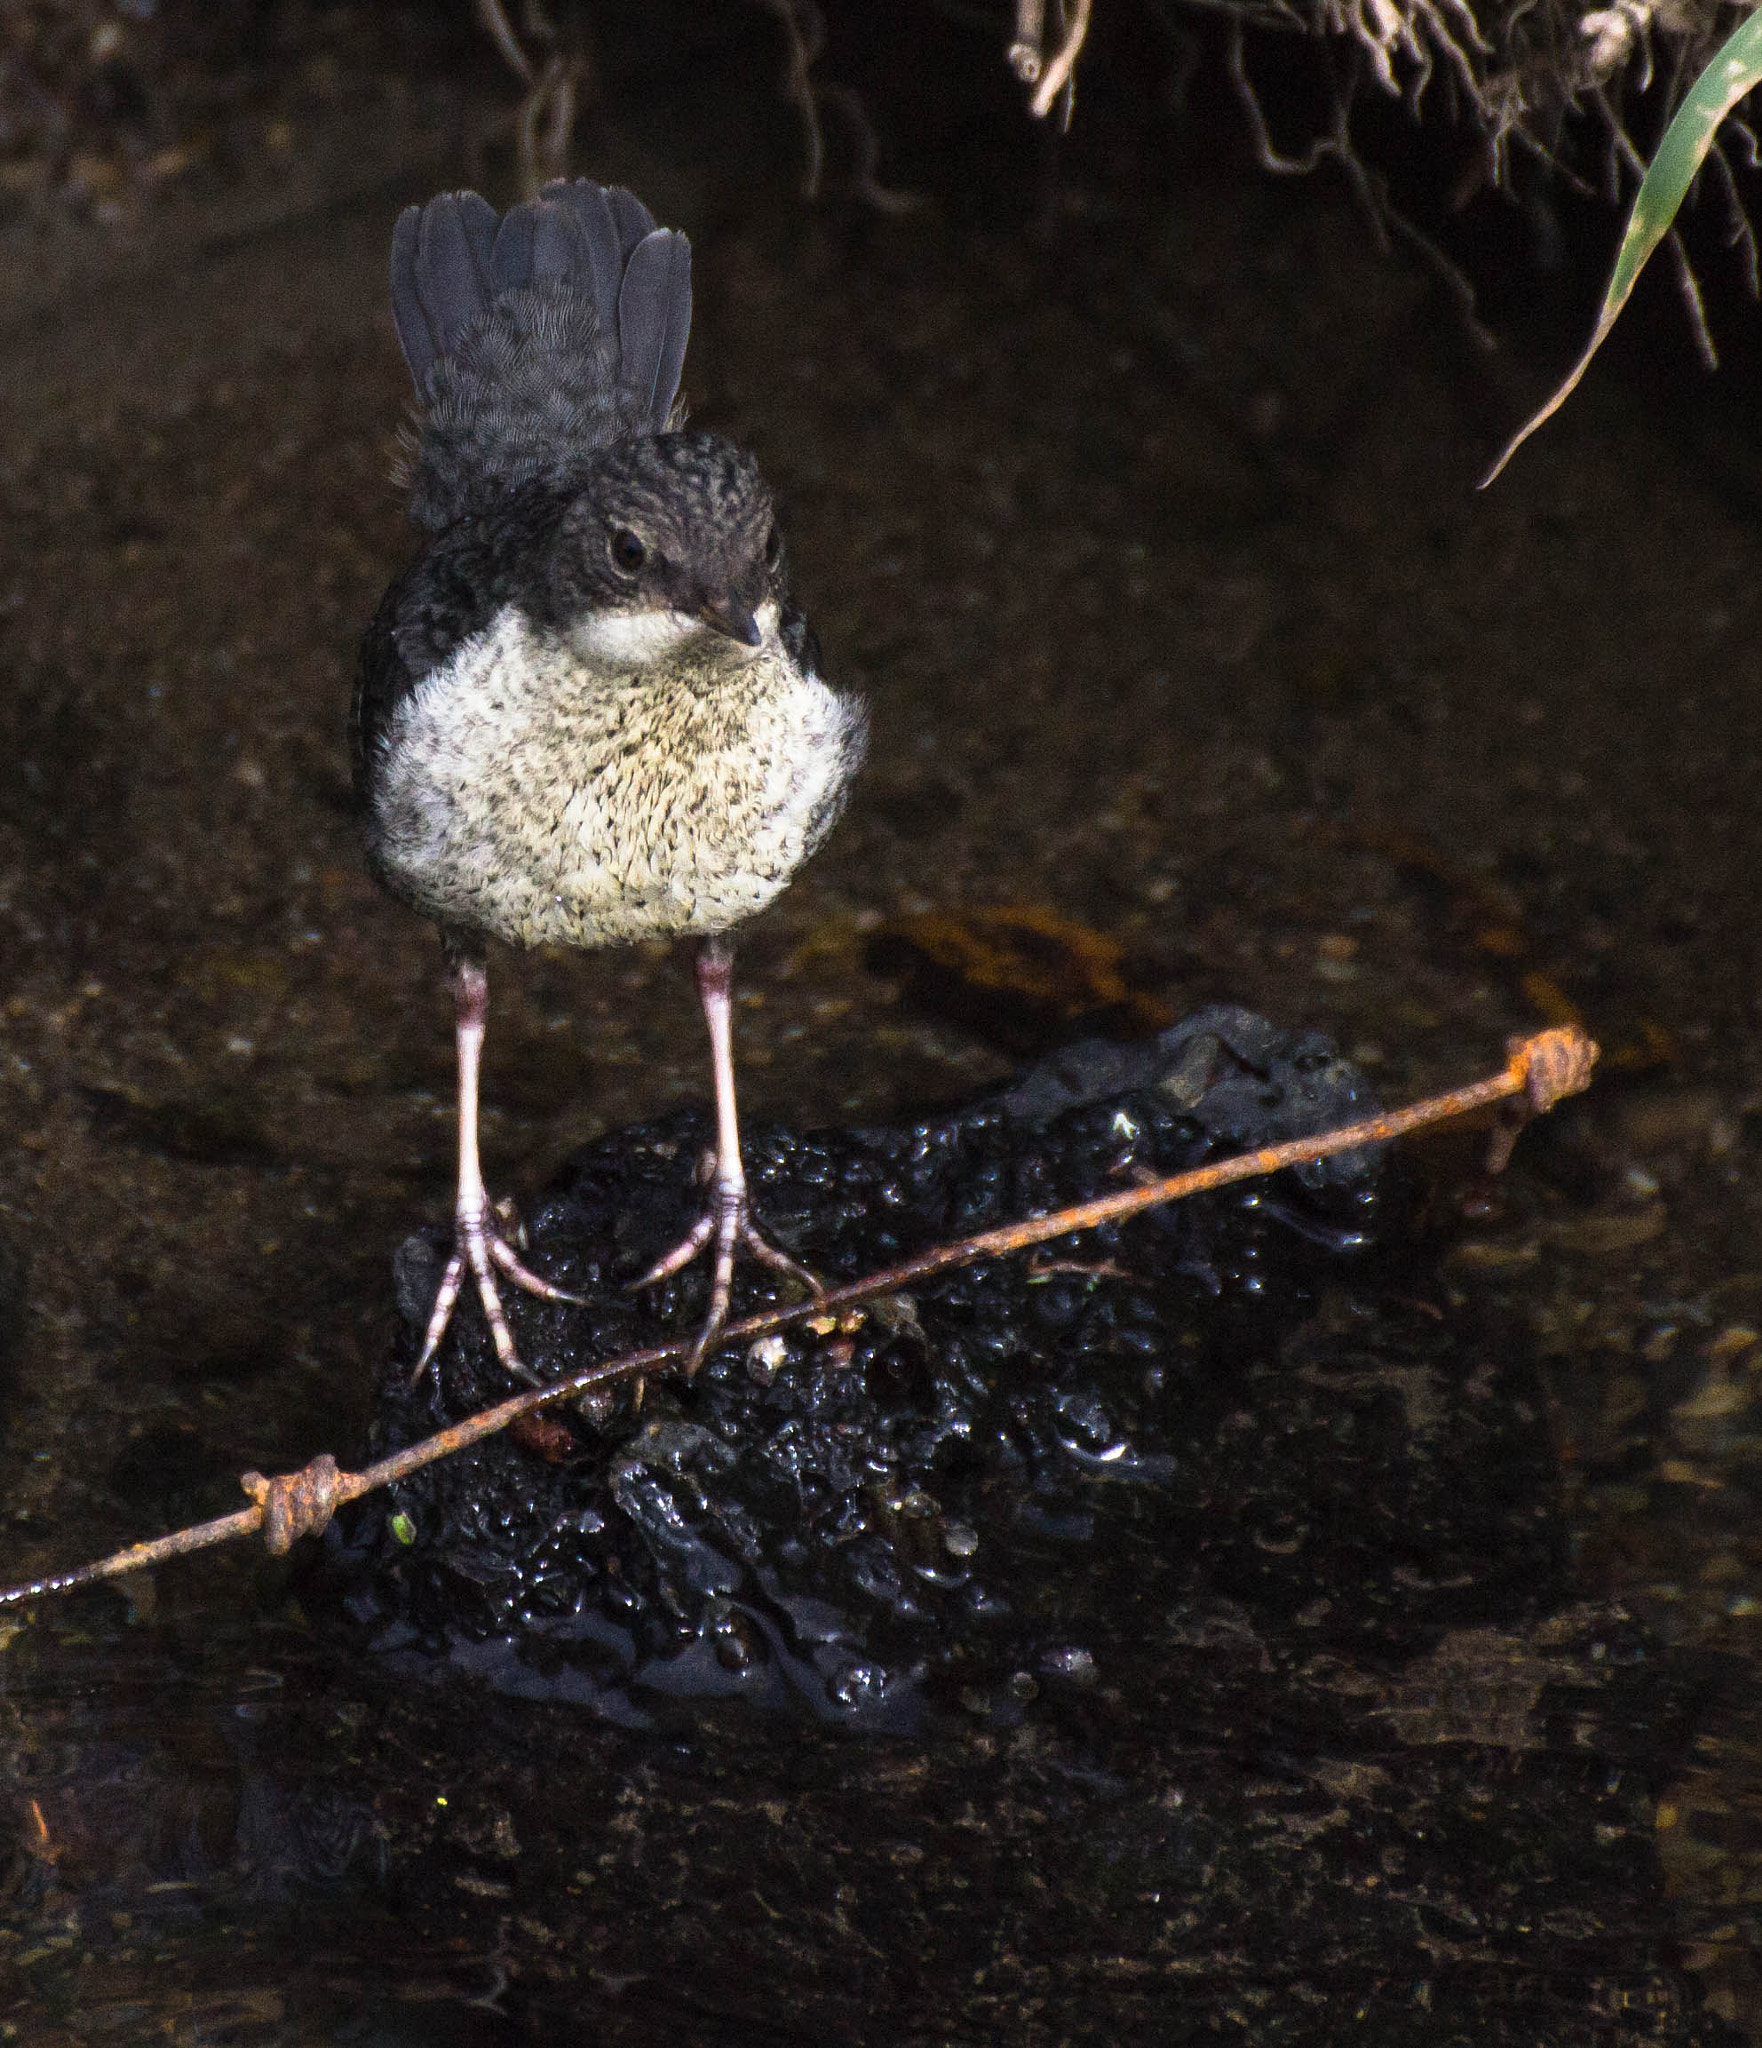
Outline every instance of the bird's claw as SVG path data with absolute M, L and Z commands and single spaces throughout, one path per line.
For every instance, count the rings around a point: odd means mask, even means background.
M 510 1206 L 498 1203 L 493 1224 L 481 1210 L 456 1213 L 454 1247 L 442 1277 L 410 1384 L 416 1386 L 435 1359 L 463 1287 L 466 1270 L 470 1269 L 499 1362 L 505 1372 L 534 1386 L 542 1383 L 519 1357 L 500 1298 L 495 1275 L 497 1269 L 519 1289 L 546 1301 L 579 1304 L 584 1298 L 542 1278 L 525 1265 L 502 1230 L 517 1231 Z
M 794 1279 L 818 1299 L 825 1291 L 823 1282 L 812 1271 L 767 1241 L 752 1223 L 749 1200 L 745 1187 L 716 1179 L 710 1205 L 689 1233 L 630 1285 L 633 1291 L 646 1289 L 674 1275 L 713 1243 L 714 1256 L 709 1309 L 686 1357 L 684 1370 L 689 1378 L 697 1372 L 728 1319 L 736 1254 L 743 1249 L 759 1262 Z

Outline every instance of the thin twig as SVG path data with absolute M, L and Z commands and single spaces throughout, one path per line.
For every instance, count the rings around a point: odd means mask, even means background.
M 569 166 L 569 146 L 574 131 L 578 85 L 584 69 L 580 59 L 573 59 L 563 66 L 552 90 L 550 118 L 542 143 L 542 158 L 546 179 L 566 177 Z
M 1042 74 L 1044 63 L 1044 38 L 1045 0 L 1016 0 L 1014 35 L 1006 54 L 1007 60 L 1020 82 L 1030 85 L 1037 83 Z
M 1729 245 L 1741 251 L 1746 285 L 1752 299 L 1762 295 L 1762 270 L 1755 230 L 1743 203 L 1729 157 L 1721 141 L 1717 139 L 1709 146 L 1708 162 L 1716 171 L 1726 198 L 1728 225 L 1727 240 Z M 1726 125 L 1748 150 L 1748 169 L 1756 170 L 1756 137 L 1740 121 L 1730 120 Z
M 495 44 L 500 54 L 524 84 L 531 88 L 535 80 L 532 66 L 513 31 L 499 0 L 475 0 L 475 9 L 480 25 Z
M 524 198 L 534 198 L 547 182 L 568 175 L 569 146 L 587 64 L 581 52 L 561 50 L 556 29 L 533 0 L 524 7 L 524 28 L 529 39 L 550 51 L 540 64 L 530 57 L 510 23 L 501 0 L 473 0 L 478 23 L 526 89 L 514 122 L 518 176 Z
M 880 156 L 879 140 L 858 92 L 843 85 L 822 85 L 816 88 L 816 97 L 838 108 L 851 132 L 856 157 L 849 181 L 853 195 L 878 212 L 896 217 L 914 210 L 922 203 L 919 195 L 883 186 L 876 175 Z
M 825 131 L 820 112 L 823 103 L 836 107 L 851 133 L 856 158 L 849 185 L 854 196 L 878 212 L 898 216 L 918 206 L 919 197 L 883 186 L 876 175 L 880 152 L 879 142 L 860 96 L 850 87 L 816 82 L 812 70 L 825 48 L 825 21 L 815 0 L 755 0 L 780 22 L 786 41 L 786 66 L 781 95 L 797 109 L 802 123 L 807 159 L 803 175 L 802 196 L 811 203 L 819 198 L 825 169 Z
M 779 21 L 786 39 L 787 63 L 782 95 L 800 112 L 808 157 L 803 182 L 803 197 L 811 202 L 817 200 L 824 163 L 824 142 L 810 70 L 824 43 L 824 25 L 816 7 L 809 6 L 805 12 L 794 0 L 758 0 Z
M 1474 286 L 1466 275 L 1439 246 L 1403 214 L 1387 202 L 1386 191 L 1383 198 L 1384 216 L 1391 231 L 1406 242 L 1429 268 L 1455 301 L 1464 330 L 1477 347 L 1490 354 L 1499 347 L 1495 335 L 1478 317 Z
M 559 52 L 549 57 L 521 106 L 517 120 L 516 158 L 523 196 L 535 198 L 548 182 L 566 176 L 569 168 L 569 145 L 574 126 L 579 83 L 586 74 L 586 64 L 580 56 L 566 56 Z
M 1250 129 L 1250 138 L 1262 168 L 1273 174 L 1305 176 L 1313 172 L 1325 156 L 1336 151 L 1335 139 L 1325 136 L 1312 142 L 1303 157 L 1287 157 L 1274 146 L 1268 122 L 1256 91 L 1247 74 L 1243 28 L 1239 18 L 1232 18 L 1227 45 L 1226 64 Z
M 1350 121 L 1358 75 L 1357 64 L 1335 94 L 1332 130 L 1315 138 L 1301 157 L 1284 156 L 1274 145 L 1266 116 L 1247 72 L 1242 23 L 1236 18 L 1231 24 L 1226 63 L 1250 129 L 1251 139 L 1262 167 L 1279 175 L 1309 175 L 1329 156 L 1338 163 L 1359 202 L 1380 253 L 1387 254 L 1392 235 L 1398 235 L 1412 247 L 1456 300 L 1465 329 L 1477 345 L 1490 352 L 1497 346 L 1492 333 L 1476 317 L 1474 287 L 1443 250 L 1389 201 L 1386 180 L 1368 170 L 1351 142 Z
M 1045 118 L 1071 78 L 1089 30 L 1093 0 L 1074 0 L 1070 21 L 1063 43 L 1043 71 L 1030 103 L 1030 110 L 1036 118 Z
M 1709 323 L 1699 284 L 1680 233 L 1673 227 L 1665 238 L 1676 267 L 1680 294 L 1699 356 L 1706 371 L 1713 372 L 1719 368 L 1719 356 Z
M 918 1281 L 984 1258 L 1006 1256 L 1058 1237 L 1129 1218 L 1157 1205 L 1396 1139 L 1410 1132 L 1502 1103 L 1515 1105 L 1495 1132 L 1489 1164 L 1502 1167 L 1521 1123 L 1588 1085 L 1598 1049 L 1585 1033 L 1570 1025 L 1509 1042 L 1506 1068 L 1498 1075 L 1332 1131 L 1262 1148 L 1042 1216 L 1029 1218 L 928 1250 L 887 1269 L 827 1290 L 818 1298 L 757 1313 L 725 1326 L 720 1344 L 756 1338 L 806 1320 L 834 1316 Z M 300 1471 L 271 1479 L 249 1472 L 240 1481 L 254 1505 L 227 1516 L 127 1548 L 97 1562 L 0 1592 L 1 1607 L 121 1576 L 262 1530 L 271 1550 L 283 1553 L 299 1535 L 320 1532 L 336 1508 L 487 1438 L 546 1405 L 619 1381 L 685 1365 L 693 1345 L 683 1339 L 606 1361 L 488 1408 L 357 1473 L 342 1471 L 326 1453 Z

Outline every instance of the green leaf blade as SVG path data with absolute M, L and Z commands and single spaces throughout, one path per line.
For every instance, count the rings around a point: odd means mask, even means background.
M 1739 102 L 1762 80 L 1762 6 L 1738 25 L 1693 84 L 1665 132 L 1636 194 L 1593 334 L 1575 366 L 1549 399 L 1512 438 L 1480 485 L 1483 489 L 1498 477 L 1521 445 L 1560 409 L 1577 385 L 1625 305 L 1641 270 L 1667 233 L 1722 124 Z

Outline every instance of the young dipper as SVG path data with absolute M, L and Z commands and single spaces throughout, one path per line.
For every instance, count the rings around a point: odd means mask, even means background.
M 478 1162 L 478 1072 L 487 1013 L 486 933 L 516 945 L 596 946 L 690 933 L 701 938 L 696 974 L 712 1047 L 719 1130 L 708 1204 L 700 1223 L 636 1284 L 653 1284 L 713 1247 L 711 1303 L 690 1357 L 695 1370 L 726 1318 L 736 1249 L 812 1280 L 754 1230 L 740 1154 L 730 1031 L 731 931 L 773 900 L 835 822 L 865 748 L 865 707 L 820 679 L 818 645 L 788 593 L 773 499 L 750 455 L 718 435 L 683 430 L 676 402 L 691 314 L 690 246 L 624 190 L 558 181 L 502 218 L 476 193 L 446 194 L 401 215 L 392 240 L 391 293 L 397 334 L 417 390 L 418 434 L 409 475 L 411 516 L 432 538 L 384 597 L 363 643 L 350 734 L 370 865 L 382 883 L 439 925 L 456 1015 L 459 1079 L 456 1235 L 423 1342 L 418 1373 L 433 1359 L 469 1270 L 504 1370 L 526 1378 L 498 1294 L 496 1274 L 543 1299 L 575 1299 L 527 1269 L 497 1225 Z

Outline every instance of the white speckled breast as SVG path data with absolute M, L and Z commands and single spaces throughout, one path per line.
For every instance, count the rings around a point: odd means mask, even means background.
M 576 651 L 508 609 L 412 690 L 386 726 L 373 820 L 373 850 L 388 882 L 437 920 L 532 947 L 553 940 L 572 947 L 729 929 L 768 904 L 833 825 L 864 748 L 864 707 L 799 668 L 777 636 L 777 609 L 765 606 L 761 647 L 747 647 L 709 629 L 691 634 L 649 667 Z
M 396 710 L 383 737 L 371 839 L 387 881 L 437 920 L 525 945 L 556 942 L 579 946 L 729 929 L 767 905 L 834 823 L 864 747 L 864 709 L 795 664 L 777 637 L 775 607 L 765 607 L 763 645 L 751 650 L 712 630 L 693 633 L 650 666 L 580 654 L 556 636 L 540 636 L 511 608 L 427 677 Z

